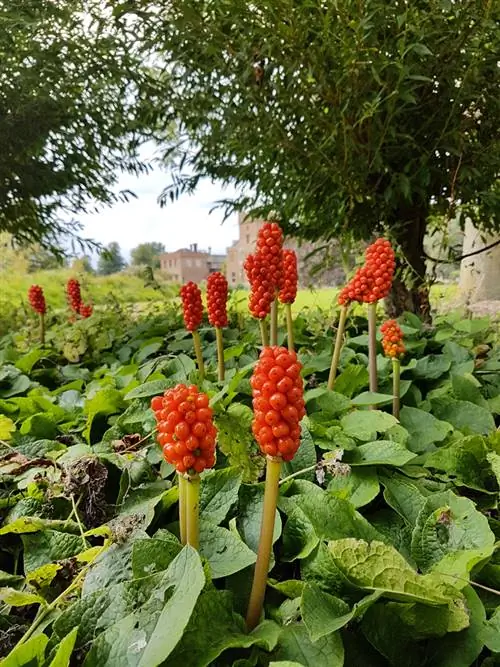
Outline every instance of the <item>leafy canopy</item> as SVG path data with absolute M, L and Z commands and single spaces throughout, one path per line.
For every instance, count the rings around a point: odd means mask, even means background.
M 159 242 L 146 242 L 139 245 L 131 250 L 131 259 L 133 265 L 145 265 L 150 266 L 153 268 L 159 268 L 160 264 L 159 256 L 165 252 L 165 247 L 163 243 Z
M 104 250 L 99 257 L 97 271 L 101 275 L 108 275 L 119 272 L 127 265 L 121 253 L 120 245 L 116 242 L 111 242 Z
M 172 0 L 167 11 L 150 23 L 150 34 L 171 70 L 163 98 L 180 124 L 182 135 L 177 148 L 180 157 L 175 182 L 163 192 L 163 202 L 193 189 L 200 178 L 207 175 L 242 187 L 235 208 L 263 213 L 277 210 L 291 233 L 311 239 L 335 237 L 347 231 L 365 237 L 385 223 L 394 228 L 445 210 L 457 202 L 483 227 L 498 225 L 490 215 L 499 205 L 498 175 L 500 164 L 497 124 L 500 111 L 498 94 L 499 4 L 477 0 L 456 3 L 446 0 L 432 2 L 345 2 L 265 0 L 256 4 L 240 0 Z M 153 11 L 151 2 L 140 3 L 141 8 Z M 224 201 L 228 211 L 234 202 Z

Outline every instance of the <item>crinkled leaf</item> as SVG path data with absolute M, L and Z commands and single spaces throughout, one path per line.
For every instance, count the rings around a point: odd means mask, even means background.
M 118 513 L 121 518 L 135 516 L 145 529 L 150 524 L 154 516 L 156 507 L 160 502 L 163 508 L 167 509 L 178 500 L 178 491 L 177 487 L 171 487 L 171 483 L 166 480 L 162 480 L 143 484 L 129 492 L 120 508 Z
M 426 467 L 446 472 L 455 483 L 480 491 L 493 492 L 498 490 L 490 464 L 487 458 L 488 450 L 484 437 L 480 436 L 469 436 L 455 441 L 440 448 L 428 456 L 425 463 Z
M 201 522 L 200 529 L 200 554 L 209 562 L 211 575 L 214 579 L 222 577 L 228 576 L 245 568 L 252 564 L 256 561 L 256 554 L 236 535 L 232 532 L 224 528 L 216 526 L 206 522 Z
M 361 389 L 368 385 L 369 375 L 367 368 L 361 364 L 348 364 L 339 375 L 335 378 L 335 391 L 350 398 Z
M 495 423 L 492 414 L 485 408 L 468 401 L 454 399 L 447 397 L 434 399 L 432 402 L 434 415 L 439 419 L 450 423 L 455 428 L 466 434 L 481 434 L 486 435 L 495 429 Z
M 48 637 L 44 634 L 39 634 L 29 639 L 22 644 L 16 646 L 7 656 L 2 662 L 2 667 L 38 667 L 43 664 L 43 660 L 45 653 L 45 649 L 48 643 Z
M 483 625 L 483 627 L 480 633 L 480 637 L 489 650 L 495 653 L 500 653 L 500 607 L 497 608 L 492 615 Z
M 29 573 L 47 563 L 72 557 L 82 551 L 83 545 L 81 536 L 73 535 L 53 530 L 45 530 L 40 532 L 23 534 L 22 539 L 24 550 L 24 565 L 25 573 Z
M 394 473 L 390 476 L 383 475 L 380 479 L 385 488 L 384 497 L 388 505 L 393 509 L 411 525 L 415 525 L 419 514 L 429 493 L 425 493 L 421 486 L 414 480 L 399 474 Z
M 312 643 L 304 623 L 294 623 L 284 627 L 281 633 L 275 657 L 278 661 L 288 661 L 297 662 L 305 667 L 342 667 L 344 663 L 344 651 L 341 637 L 339 633 L 332 633 Z
M 167 540 L 159 537 L 152 539 L 136 539 L 133 544 L 131 565 L 134 577 L 138 578 L 156 573 L 166 569 L 181 550 L 182 546 L 177 539 L 172 534 L 171 539 Z
M 366 467 L 352 468 L 348 474 L 336 474 L 330 481 L 327 488 L 328 492 L 339 498 L 350 501 L 355 508 L 359 508 L 371 502 L 379 494 L 379 483 L 377 473 L 374 468 Z
M 225 468 L 211 471 L 202 477 L 200 496 L 200 510 L 201 518 L 217 525 L 225 519 L 232 506 L 235 505 L 238 499 L 238 492 L 241 484 L 242 476 L 240 471 L 235 468 Z
M 264 484 L 255 484 L 253 485 L 242 485 L 239 494 L 240 498 L 236 520 L 236 527 L 243 540 L 252 551 L 257 552 L 259 544 L 262 516 L 264 497 Z M 280 514 L 276 510 L 273 538 L 273 544 L 280 537 L 282 529 L 282 524 Z
M 453 430 L 451 424 L 439 420 L 431 414 L 420 409 L 404 406 L 400 413 L 400 422 L 406 428 L 410 435 L 408 443 L 408 448 L 412 451 L 418 453 L 424 452 L 429 450 L 430 446 L 445 439 Z
M 317 461 L 316 451 L 312 437 L 308 427 L 308 421 L 305 417 L 301 424 L 302 431 L 300 444 L 299 448 L 292 461 L 282 463 L 282 478 L 315 465 Z M 308 470 L 297 477 L 304 479 L 314 480 L 314 470 Z
M 255 442 L 251 429 L 251 425 L 253 418 L 253 412 L 249 407 L 240 403 L 233 403 L 223 412 L 215 414 L 214 418 L 218 431 L 218 444 L 220 449 L 228 459 L 230 465 L 241 470 L 244 482 L 256 482 L 265 464 L 265 460 Z
M 163 394 L 166 389 L 172 384 L 171 380 L 163 379 L 146 382 L 133 389 L 125 395 L 125 400 L 134 400 L 140 398 L 147 398 Z
M 33 604 L 45 604 L 45 600 L 36 594 L 25 591 L 18 591 L 12 588 L 6 587 L 2 587 L 0 590 L 0 601 L 9 606 L 20 607 Z
M 429 355 L 417 360 L 416 365 L 412 372 L 414 376 L 420 379 L 430 380 L 434 380 L 439 378 L 446 373 L 451 368 L 451 360 L 446 355 Z

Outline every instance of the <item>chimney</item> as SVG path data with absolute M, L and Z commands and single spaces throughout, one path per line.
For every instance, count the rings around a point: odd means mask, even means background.
M 211 248 L 209 245 L 208 250 L 208 254 L 211 255 Z
M 197 243 L 193 243 L 195 244 L 192 244 L 192 250 L 195 252 L 197 252 Z

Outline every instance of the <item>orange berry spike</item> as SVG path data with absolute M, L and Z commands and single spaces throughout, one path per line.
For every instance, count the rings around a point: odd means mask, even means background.
M 338 301 L 339 305 L 346 305 L 353 301 L 357 301 L 361 303 L 374 303 L 387 296 L 391 288 L 395 267 L 395 255 L 391 245 L 387 239 L 379 238 L 365 250 L 365 265 L 357 270 L 354 276 L 339 294 Z
M 302 367 L 295 353 L 283 347 L 272 346 L 263 348 L 250 382 L 252 387 L 254 416 L 252 427 L 253 434 L 262 452 L 267 456 L 280 458 L 286 461 L 292 460 L 299 446 L 301 432 L 300 421 L 305 414 L 303 391 L 303 383 L 300 373 Z
M 221 272 L 216 272 L 209 275 L 207 282 L 207 302 L 208 318 L 211 325 L 217 328 L 227 327 L 228 323 L 227 310 L 228 284 L 227 280 Z
M 42 287 L 38 285 L 31 285 L 28 291 L 28 299 L 33 310 L 39 314 L 43 316 L 46 312 L 46 303 Z
M 290 304 L 294 303 L 297 294 L 298 280 L 297 255 L 293 250 L 285 249 L 283 252 L 283 276 L 282 285 L 278 297 L 281 303 L 286 303 Z
M 201 292 L 198 286 L 194 282 L 190 281 L 181 287 L 180 294 L 182 300 L 184 321 L 187 330 L 191 332 L 195 331 L 201 323 L 203 316 L 203 308 Z
M 75 313 L 79 313 L 82 305 L 81 292 L 80 284 L 78 280 L 73 278 L 70 278 L 67 283 L 66 290 L 68 301 L 70 307 Z
M 405 353 L 406 349 L 403 342 L 403 333 L 397 322 L 394 320 L 388 320 L 381 325 L 380 330 L 382 334 L 382 345 L 384 353 L 387 357 L 396 358 L 400 357 Z

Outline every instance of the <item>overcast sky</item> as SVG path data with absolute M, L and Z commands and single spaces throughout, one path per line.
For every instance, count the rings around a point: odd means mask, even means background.
M 207 181 L 202 182 L 193 196 L 184 195 L 177 201 L 161 209 L 157 200 L 160 193 L 169 182 L 170 176 L 158 169 L 147 175 L 143 175 L 138 178 L 127 174 L 120 178 L 117 189 L 129 189 L 136 193 L 137 198 L 80 218 L 84 226 L 83 236 L 91 238 L 106 245 L 114 240 L 118 242 L 127 258 L 131 249 L 142 242 L 161 241 L 169 252 L 196 242 L 203 249 L 211 248 L 213 253 L 225 253 L 228 246 L 238 238 L 237 216 L 233 215 L 222 224 L 223 212 L 219 210 L 209 213 L 214 202 L 229 194 L 220 187 Z

